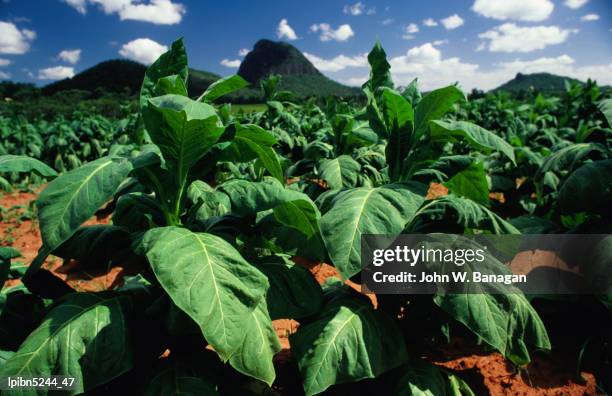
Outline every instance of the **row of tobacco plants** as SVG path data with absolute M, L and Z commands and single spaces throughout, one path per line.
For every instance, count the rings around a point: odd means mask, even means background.
M 177 42 L 146 71 L 139 99 L 140 115 L 130 121 L 130 141 L 110 137 L 106 148 L 98 148 L 100 120 L 58 126 L 46 141 L 9 140 L 16 149 L 0 157 L 0 170 L 9 181 L 17 174 L 32 174 L 51 180 L 36 201 L 43 244 L 36 259 L 27 266 L 10 264 L 20 253 L 9 247 L 0 248 L 0 281 L 22 279 L 0 293 L 0 376 L 68 375 L 78 379 L 74 393 L 120 389 L 149 394 L 264 393 L 280 384 L 272 359 L 281 349 L 272 320 L 295 319 L 300 326 L 289 338 L 292 357 L 297 362 L 305 395 L 315 395 L 341 384 L 373 379 L 379 388 L 395 394 L 473 394 L 461 377 L 419 358 L 427 349 L 442 346 L 457 334 L 500 354 L 519 369 L 528 369 L 533 353 L 551 350 L 551 339 L 533 297 L 520 293 L 438 294 L 423 296 L 377 296 L 377 304 L 340 281 L 331 279 L 320 286 L 308 270 L 292 260 L 331 263 L 343 278 L 359 282 L 361 235 L 441 232 L 510 234 L 527 233 L 609 233 L 612 173 L 611 102 L 585 88 L 569 86 L 566 102 L 537 97 L 533 105 L 516 104 L 502 94 L 468 103 L 462 91 L 453 85 L 421 95 L 416 82 L 395 90 L 385 53 L 378 43 L 369 54 L 370 78 L 362 87 L 368 104 L 358 107 L 333 98 L 320 107 L 314 100 L 296 104 L 276 88 L 279 79 L 272 77 L 261 83 L 267 102 L 266 111 L 235 115 L 229 105 L 215 105 L 216 100 L 247 85 L 238 75 L 217 81 L 196 99 L 187 96 L 188 63 L 182 40 Z M 137 270 L 120 285 L 99 293 L 76 292 L 49 274 L 42 265 L 49 255 L 77 261 L 83 270 L 123 265 Z M 611 292 L 586 302 L 602 309 L 598 328 L 584 336 L 581 358 L 590 349 L 610 346 Z M 110 224 L 82 226 L 99 210 L 112 214 Z M 76 153 L 58 154 L 64 140 L 76 138 Z M 442 184 L 449 194 L 427 195 L 430 183 Z M 47 164 L 30 157 L 38 150 L 48 150 Z M 557 297 L 538 296 L 562 310 Z

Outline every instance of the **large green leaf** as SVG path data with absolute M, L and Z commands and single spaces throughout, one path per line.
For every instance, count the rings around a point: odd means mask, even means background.
M 392 181 L 399 181 L 404 167 L 404 161 L 410 150 L 413 138 L 413 132 L 414 114 L 411 104 L 397 92 L 388 88 L 383 89 L 381 101 L 383 113 L 389 136 L 389 139 L 385 149 L 386 159 L 389 169 L 389 176 Z
M 330 257 L 332 261 L 344 278 L 348 278 L 361 271 L 361 234 L 399 234 L 412 219 L 416 212 L 423 202 L 426 189 L 423 185 L 414 182 L 392 184 L 374 188 L 355 188 L 338 194 L 332 199 L 332 208 L 321 217 L 321 232 Z
M 489 209 L 472 200 L 457 196 L 453 194 L 438 198 L 431 202 L 424 213 L 435 213 L 448 210 L 455 212 L 459 224 L 466 228 L 487 229 L 496 234 L 520 234 L 520 231 L 509 222 L 503 219 Z
M 231 211 L 231 203 L 229 198 L 224 192 L 216 191 L 206 183 L 200 180 L 196 180 L 190 184 L 187 190 L 187 197 L 191 202 L 193 206 L 198 208 L 195 214 L 196 219 L 204 220 L 210 217 L 216 216 L 220 216 Z
M 285 202 L 277 206 L 273 209 L 275 219 L 280 223 L 284 225 L 295 229 L 303 233 L 308 239 L 319 232 L 319 220 L 321 216 L 318 209 L 310 199 L 307 200 L 301 199 L 292 201 Z
M 487 152 L 493 150 L 499 151 L 510 159 L 514 164 L 515 160 L 514 150 L 511 145 L 500 137 L 489 131 L 483 128 L 471 123 L 463 121 L 452 121 L 450 122 L 435 120 L 430 123 L 431 135 L 433 140 L 446 141 L 456 138 L 462 138 L 474 148 Z
M 503 354 L 514 363 L 522 366 L 530 361 L 528 346 L 538 349 L 550 349 L 550 343 L 543 323 L 534 309 L 519 289 L 513 285 L 494 282 L 469 282 L 459 283 L 437 282 L 434 302 L 456 320 L 462 323 L 480 338 Z M 493 243 L 494 249 L 484 250 L 484 259 L 480 262 L 465 263 L 461 268 L 470 280 L 476 272 L 485 275 L 509 275 L 513 272 L 501 261 L 514 256 L 520 246 L 521 239 L 506 237 L 503 241 L 498 239 Z M 426 249 L 464 248 L 471 249 L 483 248 L 481 244 L 471 239 L 446 234 L 432 235 L 423 242 Z M 446 262 L 441 257 L 424 263 L 427 273 L 447 274 L 456 270 L 456 265 Z
M 612 201 L 612 160 L 603 160 L 585 164 L 573 172 L 569 176 L 562 185 L 559 194 L 559 203 L 562 213 L 575 213 L 584 211 L 593 212 L 603 211 Z
M 254 314 L 254 310 L 263 302 L 268 285 L 266 277 L 254 267 L 243 259 L 233 246 L 217 236 L 203 233 L 194 233 L 186 229 L 175 227 L 154 228 L 145 234 L 141 246 L 157 278 L 174 303 L 199 325 L 208 343 L 212 345 L 223 361 L 229 360 L 232 365 L 244 373 L 267 382 L 270 382 L 269 369 L 273 355 L 267 352 L 275 350 L 270 337 L 264 337 L 269 344 L 263 346 L 260 339 L 258 346 L 264 351 L 252 359 L 244 354 L 244 348 L 254 348 L 248 341 L 245 345 L 245 337 L 252 341 L 254 331 L 260 333 L 265 326 L 270 326 L 259 312 Z M 243 357 L 239 360 L 230 360 L 236 353 Z M 244 321 L 251 317 L 252 321 Z
M 441 157 L 435 162 L 427 167 L 416 172 L 415 175 L 434 176 L 438 177 L 440 181 L 448 180 L 458 173 L 470 167 L 477 159 L 468 155 L 451 155 Z M 511 186 L 514 190 L 516 184 L 512 180 Z
M 414 358 L 397 370 L 403 373 L 399 379 L 396 388 L 396 394 L 399 396 L 473 396 L 474 394 L 469 387 L 463 380 L 451 373 L 430 363 Z
M 418 136 L 422 136 L 426 131 L 430 121 L 439 119 L 441 118 L 452 109 L 453 105 L 457 102 L 465 100 L 465 95 L 460 89 L 455 86 L 448 86 L 431 92 L 424 96 L 416 107 L 414 117 L 414 130 Z
M 482 163 L 474 162 L 467 168 L 457 173 L 444 184 L 449 190 L 458 195 L 469 198 L 483 205 L 489 206 L 489 190 L 485 172 Z
M 10 357 L 14 355 L 15 352 L 12 351 L 0 350 L 0 370 L 2 367 Z
M 195 101 L 183 96 L 175 95 L 166 95 L 150 99 L 143 111 L 143 118 L 151 139 L 159 148 L 169 168 L 175 171 L 177 178 L 180 182 L 184 181 L 188 171 L 217 141 L 224 130 L 214 108 L 208 104 Z
M 419 89 L 418 84 L 418 78 L 414 78 L 404 89 L 402 92 L 402 96 L 408 100 L 414 108 L 418 105 L 422 98 L 422 95 Z
M 55 255 L 64 259 L 74 259 L 80 261 L 81 268 L 91 268 L 104 266 L 108 266 L 112 260 L 130 248 L 130 234 L 123 228 L 111 225 L 101 224 L 86 226 L 81 227 L 67 240 L 51 252 Z
M 200 101 L 212 102 L 216 99 L 220 97 L 230 93 L 236 91 L 249 85 L 250 84 L 239 75 L 233 75 L 221 79 L 211 84 L 206 90 L 197 100 Z
M 230 364 L 237 370 L 242 373 L 261 380 L 271 386 L 275 378 L 275 369 L 272 361 L 272 357 L 281 350 L 281 346 L 271 321 L 265 298 L 245 317 L 243 317 L 241 323 L 244 328 L 246 335 L 240 347 L 230 358 Z
M 386 58 L 386 54 L 380 42 L 378 40 L 368 55 L 368 61 L 370 65 L 370 79 L 362 86 L 369 88 L 370 92 L 375 92 L 378 87 L 386 87 L 393 88 L 393 83 L 390 71 L 391 67 Z
M 266 299 L 268 303 L 268 310 L 272 319 L 300 319 L 314 314 L 318 312 L 323 302 L 323 296 L 322 289 L 308 270 L 301 266 L 293 263 L 289 260 L 283 257 L 277 256 L 271 256 L 263 258 L 254 265 L 265 274 L 268 279 L 270 286 L 267 292 Z
M 534 177 L 537 180 L 542 179 L 548 172 L 553 171 L 557 172 L 565 170 L 574 170 L 592 151 L 603 151 L 603 149 L 600 145 L 593 143 L 576 143 L 562 148 L 556 151 L 544 159 L 544 161 L 536 173 Z
M 244 180 L 232 180 L 221 185 L 217 188 L 229 196 L 232 207 L 232 212 L 242 216 L 247 216 L 254 215 L 259 212 L 272 209 L 286 202 L 298 200 L 310 200 L 307 195 L 297 191 L 286 189 L 278 180 L 270 178 L 261 182 L 251 182 Z
M 359 296 L 345 295 L 334 298 L 324 307 L 316 318 L 300 326 L 297 332 L 290 336 L 291 350 L 297 361 L 303 380 L 303 385 L 306 395 L 313 395 L 323 392 L 332 385 L 356 381 L 368 378 L 374 378 L 389 370 L 401 365 L 408 359 L 403 336 L 392 319 L 378 310 L 374 310 L 369 300 Z
M 153 226 L 162 226 L 166 224 L 166 219 L 164 215 L 163 209 L 160 204 L 160 200 L 143 193 L 135 192 L 121 195 L 117 202 L 112 218 L 114 224 L 132 232 L 147 230 Z
M 147 105 L 147 101 L 155 95 L 155 88 L 159 80 L 165 77 L 176 75 L 180 76 L 184 82 L 187 82 L 188 74 L 188 62 L 183 40 L 180 39 L 172 43 L 171 49 L 159 57 L 146 71 L 141 88 L 140 95 L 140 105 L 141 109 Z
M 0 173 L 7 172 L 34 172 L 44 177 L 53 177 L 57 176 L 57 172 L 45 164 L 36 159 L 25 156 L 11 155 L 0 155 Z
M 154 88 L 156 96 L 159 96 L 167 94 L 174 94 L 182 96 L 188 96 L 188 92 L 185 81 L 181 76 L 177 75 L 172 75 L 160 78 Z
M 346 148 L 344 152 L 350 152 L 356 148 L 367 146 L 370 146 L 378 142 L 378 136 L 370 127 L 368 121 L 363 121 L 359 122 L 355 120 L 352 124 L 352 128 L 346 135 Z
M 550 350 L 551 346 L 545 327 L 535 310 L 524 296 L 518 291 L 504 294 L 496 294 L 483 292 L 468 294 L 437 294 L 434 298 L 434 302 L 451 316 L 460 322 L 482 339 L 516 364 L 524 365 L 530 362 L 528 347 L 545 350 Z
M 612 127 L 612 99 L 608 99 L 601 101 L 598 105 L 598 106 L 600 110 L 604 115 L 607 121 L 609 126 Z
M 243 125 L 237 124 L 234 138 L 232 142 L 224 151 L 221 159 L 234 162 L 244 162 L 259 159 L 264 167 L 270 172 L 270 174 L 282 183 L 284 183 L 284 178 L 282 169 L 276 153 L 272 146 L 277 143 L 273 135 L 257 125 L 251 124 Z
M 105 383 L 130 370 L 133 364 L 133 354 L 131 342 L 132 336 L 127 325 L 130 316 L 128 296 L 115 293 L 73 293 L 49 312 L 41 324 L 22 344 L 16 354 L 12 356 L 0 370 L 0 376 L 24 376 L 43 377 L 51 375 L 63 375 L 76 378 L 77 387 L 67 393 L 73 395 L 83 393 Z M 34 391 L 15 392 L 14 394 L 39 394 Z
M 41 193 L 36 202 L 43 244 L 53 250 L 72 235 L 82 223 L 89 219 L 100 207 L 112 197 L 118 187 L 132 169 L 131 163 L 124 159 L 116 157 L 103 157 L 64 174 L 53 180 Z
M 414 123 L 414 114 L 413 109 L 410 103 L 396 91 L 390 88 L 385 87 L 382 90 L 381 100 L 384 119 L 386 125 L 389 131 L 402 129 L 407 126 L 408 123 Z
M 361 170 L 361 165 L 348 155 L 342 155 L 332 159 L 324 160 L 320 165 L 319 170 L 321 178 L 326 181 L 328 186 L 333 190 L 348 187 L 355 187 L 359 178 Z

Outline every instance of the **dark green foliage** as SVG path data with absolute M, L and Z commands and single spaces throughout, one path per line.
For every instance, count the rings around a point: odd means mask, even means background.
M 521 232 L 609 233 L 611 177 L 610 98 L 595 84 L 567 84 L 560 98 L 537 94 L 521 102 L 503 93 L 478 95 L 469 103 L 458 86 L 447 86 L 422 95 L 415 80 L 408 87 L 395 89 L 383 46 L 377 42 L 369 55 L 370 77 L 362 89 L 366 104 L 329 97 L 324 104 L 305 97 L 313 86 L 318 93 L 340 93 L 293 46 L 265 41 L 259 42 L 240 68 L 250 85 L 241 76 L 218 77 L 189 69 L 183 41 L 179 40 L 143 74 L 137 113 L 118 121 L 80 113 L 48 121 L 2 115 L 0 170 L 6 178 L 31 182 L 22 176 L 54 178 L 40 194 L 37 203 L 43 247 L 24 275 L 23 264 L 10 262 L 19 253 L 0 247 L 0 281 L 22 277 L 25 284 L 0 290 L 0 330 L 7 334 L 0 346 L 0 375 L 61 373 L 87 379 L 78 392 L 115 391 L 127 376 L 133 393 L 262 394 L 274 392 L 277 370 L 272 361 L 281 348 L 272 319 L 295 319 L 300 327 L 289 339 L 307 396 L 324 392 L 338 384 L 366 380 L 401 394 L 473 395 L 461 377 L 421 360 L 421 352 L 445 347 L 437 333 L 454 334 L 502 354 L 512 364 L 523 367 L 530 363 L 533 350 L 551 350 L 550 330 L 533 300 L 516 288 L 509 294 L 484 293 L 378 296 L 376 309 L 367 297 L 331 277 L 321 286 L 303 263 L 331 263 L 344 279 L 359 280 L 362 234 L 454 233 L 459 234 L 517 234 Z M 39 266 L 48 254 L 76 260 L 81 268 L 99 269 L 127 263 L 138 274 L 102 293 L 77 293 Z M 224 103 L 254 91 L 266 104 L 245 114 Z M 601 287 L 609 250 L 604 240 L 593 256 L 598 265 L 590 277 Z M 112 216 L 110 225 L 82 226 L 99 209 Z M 604 322 L 596 344 L 603 349 L 612 333 Z M 610 295 L 593 302 L 608 314 Z M 443 193 L 427 194 L 433 183 L 439 183 Z M 490 195 L 503 193 L 504 206 Z M 55 170 L 24 155 L 38 158 Z M 72 91 L 77 99 L 89 95 Z M 158 358 L 167 349 L 170 357 Z

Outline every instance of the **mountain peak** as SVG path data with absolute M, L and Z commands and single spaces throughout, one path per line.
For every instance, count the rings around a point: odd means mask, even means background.
M 554 93 L 559 93 L 565 91 L 565 81 L 583 83 L 570 77 L 560 76 L 548 73 L 538 73 L 526 74 L 518 72 L 513 79 L 492 90 L 493 91 L 505 91 L 517 93 L 526 91 L 535 90 L 539 92 Z
M 265 39 L 261 39 L 254 45 L 253 50 L 246 55 L 237 73 L 251 83 L 256 83 L 261 79 L 271 74 L 279 74 L 285 76 L 321 76 L 321 74 L 303 54 L 296 48 L 290 44 L 283 42 L 276 42 Z

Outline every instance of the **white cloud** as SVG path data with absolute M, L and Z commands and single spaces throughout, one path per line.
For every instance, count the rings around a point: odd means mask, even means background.
M 441 51 L 431 43 L 426 43 L 422 45 L 414 47 L 407 51 L 405 55 L 393 57 L 389 60 L 393 77 L 396 83 L 402 85 L 408 84 L 413 78 L 418 77 L 422 84 L 421 88 L 427 90 L 447 85 L 471 77 L 477 73 L 479 67 L 477 64 L 465 63 L 456 57 L 450 58 L 444 58 Z
M 576 9 L 580 8 L 585 5 L 588 1 L 589 0 L 565 0 L 564 5 L 572 9 Z
M 318 24 L 315 24 L 310 27 L 311 32 L 321 32 L 319 37 L 321 41 L 329 41 L 333 40 L 336 41 L 341 42 L 345 41 L 354 36 L 354 33 L 350 25 L 346 24 L 340 25 L 335 31 L 328 23 L 322 23 Z
M 222 65 L 229 68 L 237 68 L 240 66 L 241 62 L 239 59 L 231 60 L 227 59 L 223 59 L 220 63 Z
M 0 58 L 0 67 L 2 67 L 7 66 L 11 64 L 11 61 L 7 59 Z
M 33 30 L 23 29 L 19 30 L 14 23 L 0 21 L 0 53 L 5 54 L 23 54 L 29 51 L 31 42 L 36 38 L 36 34 Z
M 152 40 L 148 38 L 139 38 L 124 44 L 119 51 L 119 54 L 125 57 L 148 65 L 152 63 L 162 54 L 168 50 L 168 47 Z
M 438 23 L 432 18 L 428 18 L 422 21 L 424 26 L 433 27 L 438 25 Z
M 279 23 L 276 34 L 279 39 L 285 38 L 288 40 L 295 40 L 298 38 L 295 32 L 291 26 L 288 23 L 287 19 L 283 18 Z
M 555 57 L 543 57 L 529 60 L 519 59 L 495 64 L 490 70 L 482 70 L 479 65 L 466 62 L 456 57 L 445 58 L 441 50 L 437 48 L 431 43 L 426 43 L 420 46 L 413 47 L 403 55 L 390 58 L 391 70 L 396 85 L 406 85 L 417 77 L 422 89 L 427 91 L 458 82 L 462 88 L 466 91 L 476 88 L 487 90 L 494 88 L 513 78 L 518 73 L 531 73 L 546 72 L 576 78 L 584 81 L 588 78 L 594 78 L 601 84 L 612 84 L 612 63 L 596 65 L 578 66 L 573 58 L 565 54 Z M 366 73 L 343 79 L 344 83 L 351 85 L 360 85 L 367 80 Z
M 414 23 L 410 23 L 404 27 L 404 32 L 407 34 L 413 34 L 419 32 L 419 26 Z
M 569 75 L 580 80 L 585 81 L 589 78 L 597 80 L 598 83 L 604 85 L 612 85 L 612 63 L 607 64 L 597 65 L 591 65 L 579 67 L 574 69 Z
M 88 0 L 90 3 L 98 5 L 106 14 L 119 13 L 124 9 L 131 5 L 131 4 L 135 2 L 134 0 Z
M 540 26 L 522 27 L 512 23 L 506 23 L 483 33 L 479 34 L 479 38 L 489 41 L 479 47 L 481 49 L 487 49 L 492 52 L 529 52 L 545 48 L 546 46 L 564 43 L 571 33 L 576 33 L 576 30 L 563 29 L 557 26 Z
M 554 9 L 554 4 L 549 0 L 475 0 L 472 6 L 472 10 L 478 14 L 488 18 L 503 20 L 511 19 L 525 21 L 541 21 L 547 19 Z
M 66 3 L 76 9 L 79 13 L 84 14 L 86 13 L 86 6 L 87 0 L 64 0 Z
M 446 39 L 442 40 L 437 40 L 433 41 L 433 45 L 435 46 L 444 45 L 442 44 L 447 44 L 448 42 L 448 40 Z
M 376 9 L 375 7 L 371 7 L 373 8 L 369 8 L 366 12 L 366 15 L 372 15 L 376 14 Z
M 394 19 L 392 18 L 386 18 L 388 19 L 384 19 L 381 23 L 383 24 L 381 25 L 387 26 L 393 23 L 394 21 Z
M 419 30 L 419 26 L 413 23 L 410 23 L 404 27 L 404 33 L 402 37 L 402 38 L 406 40 L 410 40 L 415 38 L 414 34 L 418 32 Z
M 324 59 L 312 54 L 304 52 L 304 56 L 319 70 L 325 72 L 335 72 L 349 68 L 353 68 L 368 67 L 367 54 L 363 54 L 352 56 L 339 55 L 331 59 Z
M 162 25 L 170 25 L 180 23 L 183 15 L 186 11 L 184 5 L 177 3 L 173 3 L 169 0 L 151 0 L 151 4 L 131 4 L 120 11 L 119 14 L 121 20 L 131 20 L 144 21 Z
M 592 14 L 587 14 L 581 17 L 580 20 L 584 22 L 589 22 L 596 21 L 600 19 L 600 16 L 597 14 L 590 13 Z
M 172 0 L 148 0 L 144 2 L 141 0 L 63 0 L 68 4 L 74 8 L 80 13 L 85 14 L 87 10 L 87 4 L 92 4 L 99 5 L 105 14 L 111 14 L 115 13 L 119 15 L 120 20 L 132 20 L 148 22 L 161 25 L 171 25 L 180 23 L 184 14 L 186 13 L 186 9 L 184 5 L 180 3 L 173 3 Z
M 59 59 L 66 62 L 71 64 L 75 64 L 79 61 L 81 53 L 81 49 L 74 49 L 72 50 L 64 50 L 59 53 L 58 56 Z
M 355 16 L 362 15 L 365 9 L 365 5 L 360 1 L 352 5 L 345 5 L 343 9 L 344 14 L 349 14 Z
M 346 84 L 344 85 L 353 86 L 360 86 L 367 81 L 369 77 L 366 75 L 360 75 L 362 76 L 358 76 L 347 78 L 340 80 L 340 82 Z
M 41 69 L 39 70 L 37 78 L 41 80 L 57 80 L 74 77 L 75 73 L 73 67 L 59 66 L 52 67 Z
M 459 27 L 463 25 L 464 21 L 459 15 L 455 14 L 454 14 L 446 18 L 440 20 L 440 21 L 447 30 L 451 30 Z
M 568 55 L 565 54 L 557 57 L 544 57 L 529 61 L 516 60 L 508 62 L 502 62 L 497 64 L 501 69 L 527 73 L 550 72 L 561 74 L 569 72 L 568 65 L 571 65 L 576 61 Z
M 250 50 L 246 48 L 243 48 L 239 50 L 238 55 L 242 57 L 246 56 L 250 51 Z

